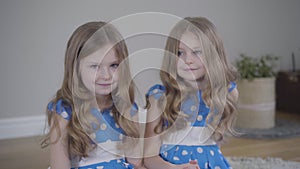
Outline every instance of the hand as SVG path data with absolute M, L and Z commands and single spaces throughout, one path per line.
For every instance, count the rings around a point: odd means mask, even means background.
M 141 167 L 137 167 L 137 169 L 148 169 L 144 166 L 139 166 Z
M 175 168 L 182 169 L 200 169 L 200 167 L 198 165 L 197 161 L 190 161 L 190 163 L 189 163 L 178 165 L 179 166 Z
M 134 166 L 134 169 L 148 169 L 143 165 L 137 165 L 139 166 Z
M 186 164 L 185 163 L 182 169 L 200 169 L 200 167 L 198 165 L 197 161 L 193 160 L 194 161 L 190 161 L 190 163 Z

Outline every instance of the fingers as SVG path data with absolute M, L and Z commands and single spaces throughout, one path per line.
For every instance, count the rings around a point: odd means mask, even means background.
M 197 161 L 196 160 L 192 160 L 188 163 L 193 164 L 197 164 Z
M 190 161 L 190 163 L 185 165 L 183 168 L 184 169 L 200 169 L 200 167 L 198 165 L 197 161 Z
M 196 160 L 191 160 L 190 163 L 192 166 L 190 166 L 194 169 L 200 169 L 200 166 L 199 168 L 198 164 Z

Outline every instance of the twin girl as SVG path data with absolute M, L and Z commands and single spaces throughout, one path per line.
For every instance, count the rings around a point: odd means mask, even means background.
M 47 112 L 49 131 L 43 140 L 42 145 L 50 147 L 50 169 L 68 169 L 72 168 L 89 169 L 124 169 L 129 168 L 168 169 L 187 169 L 191 168 L 226 169 L 232 168 L 220 151 L 219 145 L 223 140 L 225 132 L 230 132 L 234 134 L 232 127 L 236 114 L 236 106 L 238 95 L 236 87 L 237 73 L 233 66 L 228 61 L 223 44 L 212 22 L 202 17 L 187 17 L 178 22 L 172 29 L 166 42 L 163 60 L 160 72 L 161 84 L 154 84 L 145 95 L 147 105 L 136 105 L 135 86 L 131 76 L 128 60 L 128 51 L 124 40 L 120 33 L 112 24 L 103 22 L 89 22 L 78 27 L 71 36 L 67 44 L 65 55 L 64 79 L 61 87 L 47 106 Z M 147 120 L 145 132 L 141 132 L 139 121 L 139 107 L 145 107 L 147 111 Z

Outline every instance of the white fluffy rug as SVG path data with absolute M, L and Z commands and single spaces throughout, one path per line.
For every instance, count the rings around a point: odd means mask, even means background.
M 285 161 L 279 158 L 268 158 L 262 159 L 264 158 L 248 157 L 226 157 L 226 158 L 229 162 L 231 165 L 233 169 L 300 169 L 300 162 L 289 161 Z

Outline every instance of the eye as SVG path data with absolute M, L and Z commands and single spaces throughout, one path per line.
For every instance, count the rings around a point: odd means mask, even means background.
M 197 50 L 193 51 L 193 54 L 199 56 L 202 54 L 202 50 Z
M 183 51 L 179 50 L 177 54 L 179 57 L 183 55 L 185 53 Z
M 114 63 L 109 66 L 113 68 L 118 68 L 119 64 L 120 63 Z
M 90 68 L 95 69 L 99 69 L 100 66 L 96 64 L 92 64 L 91 66 L 90 64 Z

